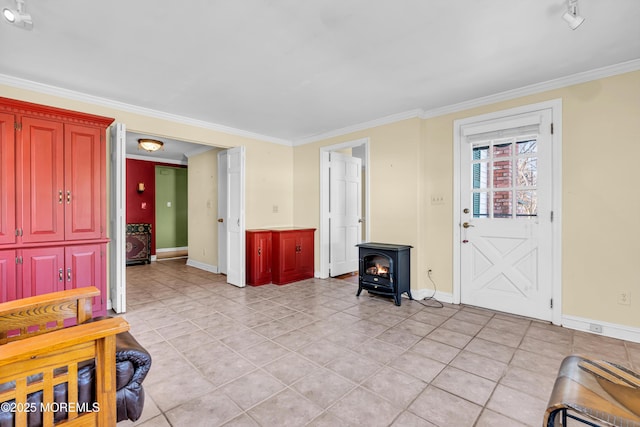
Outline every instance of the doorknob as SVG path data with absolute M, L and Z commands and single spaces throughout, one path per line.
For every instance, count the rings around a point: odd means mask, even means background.
M 465 222 L 461 225 L 465 228 L 474 227 L 474 225 L 473 225 L 468 222 Z
M 365 221 L 361 218 L 359 218 L 358 221 L 358 223 L 362 223 Z
M 220 223 L 223 223 L 224 221 L 224 219 L 223 218 L 219 218 L 216 220 Z

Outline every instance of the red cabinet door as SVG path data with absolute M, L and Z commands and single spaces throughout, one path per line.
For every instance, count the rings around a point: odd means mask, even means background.
M 247 230 L 246 235 L 246 255 L 247 269 L 246 276 L 248 285 L 257 286 L 270 283 L 272 279 L 272 239 L 271 232 L 266 230 Z
M 65 240 L 93 239 L 102 237 L 102 225 L 103 221 L 102 208 L 102 174 L 104 149 L 101 138 L 101 130 L 94 127 L 65 124 L 65 188 L 64 192 L 65 206 Z
M 103 279 L 103 272 L 102 251 L 106 245 L 102 244 L 87 244 L 89 245 L 68 246 L 65 250 L 64 290 L 93 286 L 97 287 L 101 292 L 100 296 L 94 297 L 92 309 L 93 315 L 101 315 L 106 312 L 106 308 L 103 303 L 106 298 Z
M 284 284 L 313 277 L 314 259 L 314 233 L 315 229 L 297 229 L 278 230 L 273 230 L 273 235 L 272 240 L 273 250 L 272 254 L 273 258 L 272 280 L 274 284 Z
M 279 282 L 289 282 L 295 280 L 297 269 L 297 246 L 298 244 L 297 233 L 291 232 L 280 233 L 279 246 L 278 250 L 280 255 L 279 272 L 280 277 Z
M 16 268 L 16 250 L 0 250 L 0 303 L 10 301 L 17 299 Z
M 63 133 L 63 123 L 30 117 L 22 117 L 21 142 L 18 146 L 17 174 L 18 178 L 17 204 L 19 223 L 22 229 L 23 242 L 43 242 L 64 240 L 64 210 L 65 196 L 64 192 Z
M 0 244 L 8 244 L 16 242 L 15 205 L 15 133 L 14 128 L 15 116 L 10 114 L 0 113 Z
M 22 269 L 22 275 L 21 298 L 24 298 L 64 290 L 65 283 L 64 260 L 64 247 L 32 248 L 21 250 L 23 262 Z
M 314 276 L 314 230 L 304 230 L 299 233 L 298 241 L 297 268 L 300 274 L 304 278 L 310 278 Z

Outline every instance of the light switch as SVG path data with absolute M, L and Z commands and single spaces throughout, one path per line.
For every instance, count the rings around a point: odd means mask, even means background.
M 166 203 L 167 207 L 169 207 L 169 209 L 172 205 L 172 204 L 170 201 Z
M 141 205 L 141 209 L 145 209 L 147 208 L 147 204 L 146 202 L 142 202 Z

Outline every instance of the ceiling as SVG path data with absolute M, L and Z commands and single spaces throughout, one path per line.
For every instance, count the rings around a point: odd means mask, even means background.
M 567 7 L 564 0 L 224 0 L 187 0 L 182 2 L 162 0 L 117 0 L 93 2 L 82 0 L 26 0 L 26 9 L 33 17 L 33 29 L 29 31 L 0 22 L 0 82 L 22 79 L 158 113 L 169 114 L 291 144 L 351 126 L 418 109 L 428 111 L 640 58 L 640 0 L 579 0 L 579 12 L 587 20 L 573 32 L 560 17 Z M 14 7 L 13 0 L 0 0 L 0 5 Z

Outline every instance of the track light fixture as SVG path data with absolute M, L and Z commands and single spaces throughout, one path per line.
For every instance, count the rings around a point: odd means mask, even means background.
M 568 0 L 567 11 L 561 16 L 568 24 L 571 29 L 574 30 L 580 26 L 584 22 L 585 18 L 579 15 L 577 5 L 578 0 Z
M 2 12 L 3 16 L 7 22 L 23 28 L 29 30 L 33 28 L 33 25 L 31 15 L 25 12 L 25 0 L 15 0 L 16 5 L 15 9 L 8 8 L 4 8 Z

